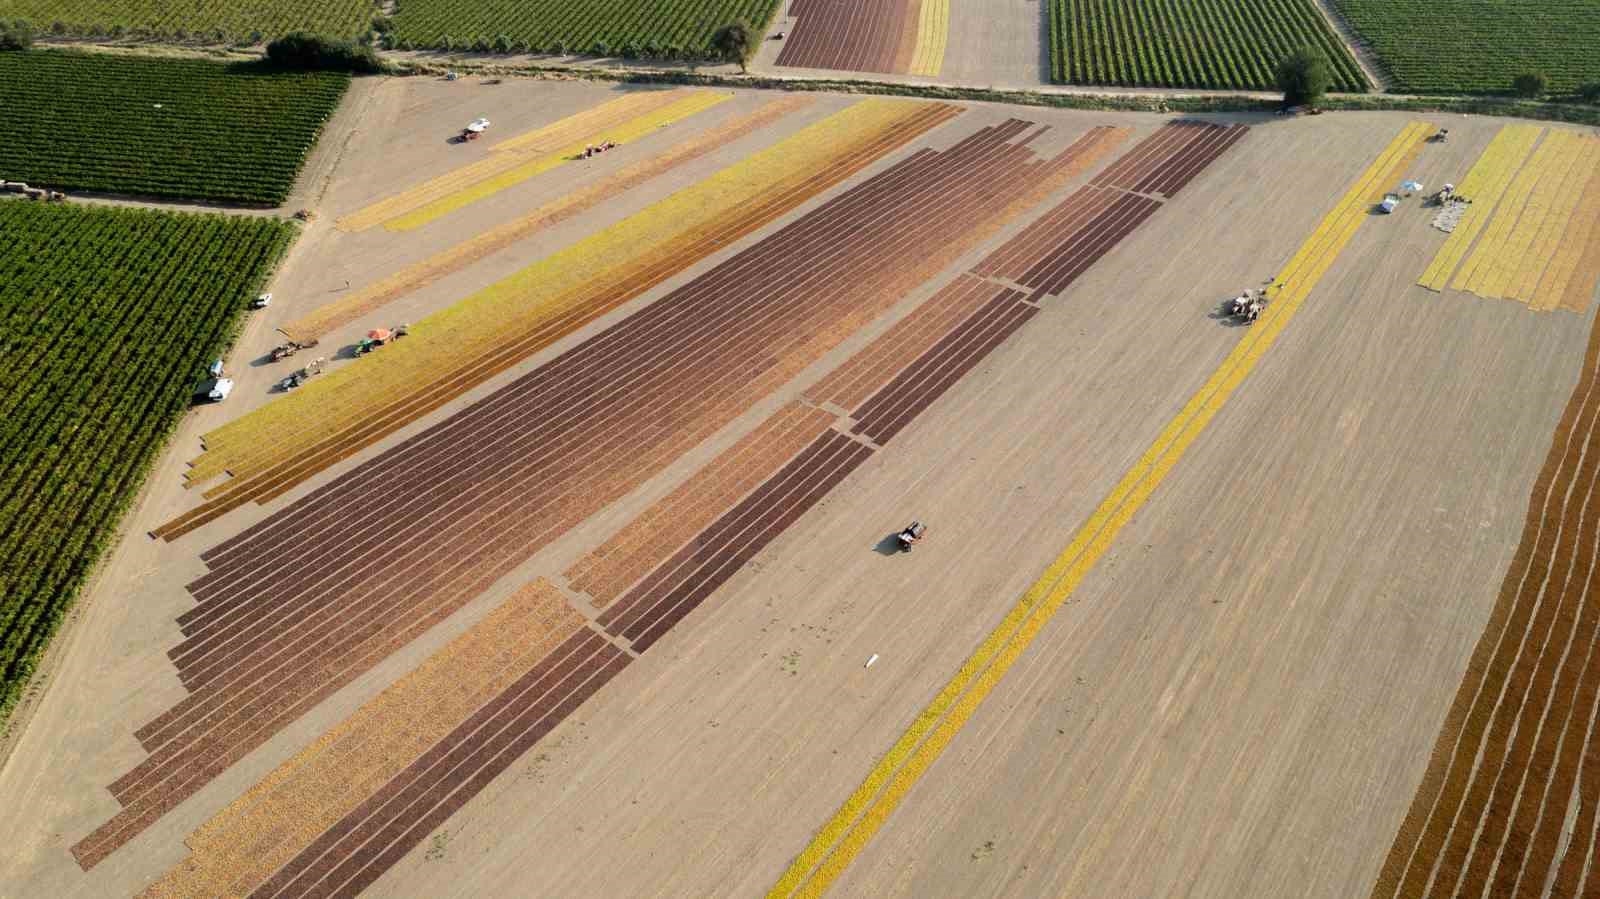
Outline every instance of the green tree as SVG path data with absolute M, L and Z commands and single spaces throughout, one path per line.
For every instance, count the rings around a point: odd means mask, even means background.
M 746 72 L 748 59 L 753 54 L 755 45 L 755 36 L 750 26 L 740 19 L 719 29 L 713 36 L 711 44 L 724 60 L 739 63 L 741 73 Z
M 1589 82 L 1578 87 L 1575 92 L 1576 96 L 1582 101 L 1593 104 L 1600 103 L 1600 82 Z
M 1276 70 L 1276 85 L 1284 94 L 1284 106 L 1289 107 L 1303 105 L 1315 105 L 1326 92 L 1332 82 L 1327 60 L 1321 53 L 1311 47 L 1304 47 L 1291 53 L 1280 62 Z
M 24 22 L 18 21 L 7 24 L 0 24 L 0 51 L 29 49 L 33 42 L 33 30 Z
M 1536 98 L 1545 94 L 1548 88 L 1548 79 L 1541 73 L 1526 73 L 1517 76 L 1513 79 L 1512 86 L 1513 92 L 1519 96 L 1529 98 Z

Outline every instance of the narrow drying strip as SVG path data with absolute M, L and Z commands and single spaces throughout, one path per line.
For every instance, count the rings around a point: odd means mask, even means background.
M 1473 202 L 1418 281 L 1419 285 L 1435 291 L 1442 291 L 1491 216 L 1514 176 L 1532 150 L 1543 129 L 1537 126 L 1514 125 L 1502 127 L 1459 186 L 1459 192 Z
M 586 146 L 607 141 L 626 146 L 666 127 L 733 99 L 732 92 L 704 92 L 693 94 L 661 108 L 636 117 L 543 156 L 530 159 L 518 165 L 443 195 L 411 211 L 383 222 L 385 230 L 400 232 L 418 229 L 452 212 L 470 205 L 560 166 L 581 161 Z
M 843 409 L 849 409 L 858 405 L 902 369 L 927 351 L 959 322 L 965 319 L 995 295 L 996 287 L 970 275 L 963 274 L 941 289 L 931 298 L 807 391 L 805 397 L 816 404 L 831 403 Z
M 691 137 L 654 158 L 643 160 L 599 181 L 543 205 L 530 214 L 497 227 L 399 271 L 280 328 L 291 339 L 304 340 L 320 337 L 373 311 L 398 298 L 447 277 L 546 228 L 576 216 L 680 166 L 700 158 L 785 117 L 813 105 L 814 97 L 790 95 L 770 100 L 759 107 Z
M 559 590 L 541 578 L 525 586 L 480 621 L 273 772 L 195 831 L 186 842 L 192 854 L 145 890 L 144 897 L 206 897 L 242 895 L 259 886 L 318 835 L 336 823 L 469 716 L 581 630 L 585 620 L 567 605 Z
M 664 558 L 712 522 L 719 514 L 766 479 L 799 450 L 823 433 L 834 418 L 829 412 L 792 403 L 775 414 L 646 511 L 610 539 L 580 559 L 566 574 L 574 589 L 588 593 L 602 609 Z
M 635 651 L 647 650 L 776 537 L 872 454 L 872 448 L 831 430 L 820 437 L 747 498 L 730 510 L 603 614 L 599 621 L 608 633 L 630 640 Z
M 1591 271 L 1585 279 L 1578 269 L 1590 245 L 1600 241 L 1600 165 L 1596 165 L 1583 190 L 1575 192 L 1578 200 L 1567 217 L 1569 226 L 1559 230 L 1557 247 L 1551 254 L 1551 259 L 1533 293 L 1540 309 L 1565 308 L 1581 313 L 1586 310 L 1598 272 Z M 1581 303 L 1569 306 L 1568 301 L 1581 291 Z M 1596 142 L 1595 151 L 1600 154 L 1600 142 Z
M 948 41 L 949 13 L 950 0 L 922 0 L 916 19 L 918 26 L 914 52 L 910 65 L 905 70 L 908 74 L 935 77 L 940 75 Z
M 1545 895 L 1548 883 L 1556 896 L 1589 895 L 1590 857 L 1597 838 L 1595 808 L 1600 802 L 1600 744 L 1592 733 L 1600 690 L 1600 604 L 1592 593 L 1600 552 L 1600 328 L 1593 328 L 1580 376 L 1554 434 L 1547 458 L 1533 487 L 1521 542 L 1434 746 L 1430 762 L 1372 893 L 1374 897 L 1451 895 L 1459 886 L 1491 895 Z
M 850 414 L 855 423 L 852 431 L 880 445 L 885 444 L 916 416 L 1038 312 L 1038 307 L 1022 303 L 1023 294 L 1009 289 L 1002 289 L 958 327 L 952 330 L 871 398 Z
M 842 111 L 607 230 L 417 324 L 413 337 L 386 349 L 381 369 L 348 367 L 207 435 L 207 453 L 196 462 L 190 476 L 198 481 L 231 469 L 239 477 L 254 469 L 256 476 L 156 531 L 169 540 L 249 500 L 277 494 L 409 422 L 766 223 L 960 112 L 950 105 L 868 100 Z
M 335 227 L 348 232 L 361 231 L 411 211 L 427 203 L 526 161 L 528 157 L 546 154 L 640 115 L 670 105 L 696 93 L 693 89 L 679 88 L 670 90 L 643 90 L 630 93 L 490 147 L 491 155 L 379 201 L 339 219 Z
M 1418 123 L 1407 126 L 1352 187 L 1284 269 L 1283 285 L 1266 313 L 1095 512 L 1074 540 L 970 657 L 776 883 L 769 896 L 820 895 L 838 878 L 892 813 L 910 789 L 942 753 L 977 708 L 1069 596 L 1261 358 L 1272 345 L 1365 219 L 1373 192 L 1399 175 L 1398 163 L 1429 133 L 1430 125 Z

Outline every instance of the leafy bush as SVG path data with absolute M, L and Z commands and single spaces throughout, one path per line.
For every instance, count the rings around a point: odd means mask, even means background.
M 1319 102 L 1329 87 L 1331 80 L 1326 59 L 1321 54 L 1310 48 L 1302 48 L 1285 57 L 1279 64 L 1276 71 L 1276 85 L 1284 94 L 1284 106 L 1313 105 Z
M 747 22 L 740 20 L 721 27 L 713 36 L 711 44 L 724 60 L 738 63 L 742 72 L 746 71 L 747 61 L 755 50 L 756 38 Z
M 1542 73 L 1525 73 L 1515 77 L 1512 82 L 1512 90 L 1516 95 L 1527 98 L 1536 98 L 1545 94 L 1548 89 L 1548 79 Z
M 33 45 L 33 32 L 30 26 L 23 22 L 13 22 L 0 27 L 0 51 L 21 50 L 28 50 Z
M 382 64 L 372 47 L 303 32 L 294 32 L 268 43 L 266 50 L 267 59 L 273 64 L 283 69 L 303 71 L 323 70 L 362 73 L 376 73 L 382 71 Z

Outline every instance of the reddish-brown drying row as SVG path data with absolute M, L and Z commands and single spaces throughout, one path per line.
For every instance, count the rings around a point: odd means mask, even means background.
M 917 5 L 909 0 L 795 0 L 787 14 L 797 20 L 776 60 L 779 66 L 888 73 L 905 71 L 915 41 Z
M 1063 163 L 1040 159 L 1027 146 L 1031 124 L 1014 120 L 978 131 L 947 150 L 918 152 L 485 400 L 358 468 L 208 555 L 214 571 L 193 586 L 200 604 L 182 625 L 189 637 L 171 653 L 192 694 L 136 733 L 152 755 L 112 786 L 125 809 L 79 846 L 80 861 L 90 865 L 323 698 L 452 612 L 550 540 L 630 490 L 784 382 L 993 228 L 1010 206 Z

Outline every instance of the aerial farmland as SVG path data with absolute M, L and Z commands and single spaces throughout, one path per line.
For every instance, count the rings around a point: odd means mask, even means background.
M 1522 71 L 1432 69 L 1381 40 L 1382 11 L 1306 0 L 678 3 L 653 20 L 629 4 L 412 2 L 372 18 L 284 3 L 264 31 L 326 16 L 320 59 L 290 64 L 282 47 L 179 41 L 208 27 L 178 11 L 86 5 L 1 58 L 0 187 L 1 672 L 0 804 L 19 811 L 0 865 L 0 895 L 68 897 L 533 896 L 1586 896 L 1598 893 L 1600 609 L 1586 591 L 1600 547 L 1589 512 L 1600 376 L 1600 118 L 1579 100 L 1588 69 L 1551 66 L 1542 99 L 1471 102 Z M 1327 82 L 1301 104 L 1264 98 L 1301 48 L 1319 58 Z M 1400 96 L 1426 76 L 1452 96 Z

